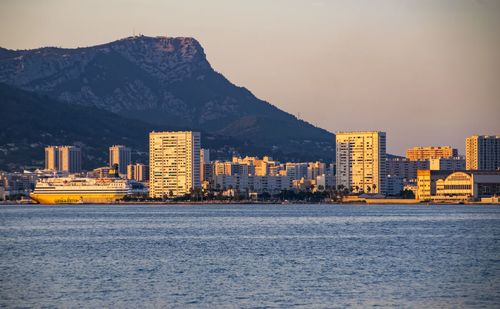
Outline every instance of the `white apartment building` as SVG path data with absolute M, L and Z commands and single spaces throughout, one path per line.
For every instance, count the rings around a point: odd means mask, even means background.
M 336 186 L 342 185 L 347 188 L 351 189 L 355 192 L 385 193 L 386 187 L 386 133 L 377 131 L 367 131 L 363 132 L 338 132 L 336 135 Z
M 200 188 L 200 132 L 180 131 L 178 132 L 151 132 L 149 137 L 150 157 L 150 197 L 156 198 L 181 196 L 190 193 L 191 189 Z
M 243 192 L 247 191 L 261 193 L 266 192 L 271 194 L 279 192 L 283 190 L 290 190 L 293 188 L 292 183 L 292 179 L 288 176 L 265 176 L 243 175 L 232 175 L 220 174 L 214 176 L 212 185 L 213 189 L 218 189 L 222 190 L 229 189 L 234 189 Z

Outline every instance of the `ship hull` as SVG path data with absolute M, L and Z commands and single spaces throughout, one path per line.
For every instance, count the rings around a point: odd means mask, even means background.
M 30 196 L 33 200 L 40 204 L 104 204 L 113 203 L 122 198 L 127 194 L 119 193 L 108 193 L 104 194 L 98 193 L 86 193 L 76 194 L 52 193 L 54 194 L 46 193 L 31 193 Z

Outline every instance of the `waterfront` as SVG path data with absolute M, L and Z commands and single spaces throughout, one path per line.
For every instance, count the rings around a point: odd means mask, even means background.
M 396 205 L 374 206 L 339 205 L 207 205 L 185 206 L 137 205 L 79 205 L 75 206 L 0 206 L 0 307 L 152 307 L 331 307 L 351 305 L 357 306 L 452 307 L 496 307 L 500 302 L 500 206 L 450 206 Z

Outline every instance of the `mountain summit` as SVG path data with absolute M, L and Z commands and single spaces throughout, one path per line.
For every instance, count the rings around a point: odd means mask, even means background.
M 71 49 L 49 47 L 31 50 L 10 50 L 0 48 L 0 82 L 26 90 L 39 93 L 62 102 L 106 110 L 127 118 L 134 118 L 152 125 L 180 127 L 203 131 L 240 140 L 241 145 L 232 149 L 258 155 L 262 152 L 273 154 L 279 159 L 321 159 L 329 161 L 333 159 L 334 139 L 332 134 L 301 120 L 256 97 L 245 88 L 236 86 L 211 67 L 199 42 L 193 38 L 179 37 L 175 38 L 134 36 L 109 43 L 90 47 Z M 219 145 L 229 149 L 234 145 Z

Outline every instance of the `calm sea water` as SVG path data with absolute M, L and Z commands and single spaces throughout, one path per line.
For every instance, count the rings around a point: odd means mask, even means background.
M 193 206 L 120 206 L 82 205 L 78 206 L 0 206 L 0 307 L 116 307 L 125 308 L 148 307 L 260 307 L 372 307 L 470 307 L 487 308 L 500 307 L 500 206 L 405 206 L 259 205 Z

